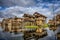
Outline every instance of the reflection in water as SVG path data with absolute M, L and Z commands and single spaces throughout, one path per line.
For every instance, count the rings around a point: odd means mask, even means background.
M 49 28 L 46 28 L 48 35 L 49 36 L 55 35 L 53 34 L 55 33 L 51 30 L 49 30 Z
M 21 40 L 23 40 L 23 36 L 19 36 L 11 37 L 12 35 L 10 33 L 4 32 L 3 33 L 0 29 L 0 39 L 7 40 L 16 40 L 14 39 L 18 40 L 16 39 Z M 43 38 L 38 39 L 41 40 L 55 40 L 55 36 L 54 35 L 55 33 L 51 30 L 48 29 L 50 28 L 46 28 L 47 30 L 48 36 L 47 36 Z
M 54 33 L 51 29 L 50 31 L 49 28 L 46 28 L 48 34 L 49 35 L 45 37 L 38 40 L 56 40 L 55 35 L 55 31 Z
M 4 31 L 3 30 L 0 25 L 0 31 Z

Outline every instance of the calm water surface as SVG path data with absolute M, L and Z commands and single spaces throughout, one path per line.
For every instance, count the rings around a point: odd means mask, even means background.
M 22 34 L 22 33 L 15 36 L 10 34 L 11 33 L 3 32 L 2 31 L 1 27 L 0 30 L 1 28 L 0 33 L 0 40 L 24 40 Z M 47 29 L 46 27 L 48 35 L 46 37 L 38 39 L 41 40 L 56 40 L 55 33 L 57 32 L 53 32 L 51 29 L 50 31 L 48 27 Z

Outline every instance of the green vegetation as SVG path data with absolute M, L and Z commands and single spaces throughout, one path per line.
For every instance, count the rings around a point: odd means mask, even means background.
M 39 26 L 25 26 L 25 28 L 32 29 L 40 28 L 38 27 Z M 46 28 L 50 26 L 47 24 L 45 24 L 39 27 L 41 28 Z
M 44 24 L 43 27 L 46 28 L 50 26 L 48 24 Z
M 39 27 L 37 26 L 25 26 L 25 28 L 31 29 L 35 29 Z

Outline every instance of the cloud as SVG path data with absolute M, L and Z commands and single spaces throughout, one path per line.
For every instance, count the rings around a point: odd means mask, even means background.
M 2 9 L 1 5 L 0 7 L 0 11 Z
M 56 14 L 60 14 L 60 7 L 56 9 L 54 13 Z
M 1 0 L 2 6 L 17 6 L 15 5 L 22 6 L 31 6 L 35 5 L 35 1 L 33 0 Z
M 22 16 L 25 13 L 33 14 L 34 12 L 38 12 L 48 17 L 48 18 L 52 18 L 53 17 L 52 11 L 51 11 L 53 8 L 51 8 L 53 4 L 54 5 L 54 12 L 56 12 L 57 10 L 60 7 L 59 3 L 57 3 L 57 1 L 55 1 L 55 4 L 54 3 L 51 3 L 50 2 L 46 0 L 44 3 L 44 0 L 1 0 L 0 2 L 2 3 L 0 4 L 1 6 L 4 6 L 4 7 L 7 6 L 8 8 L 5 9 L 5 10 L 2 10 L 2 13 L 4 13 L 4 15 L 8 15 L 11 16 L 11 15 L 18 16 L 18 17 L 22 17 Z M 1 4 L 2 4 L 2 5 Z
M 50 18 L 51 16 L 52 18 L 51 14 L 52 15 L 50 10 L 47 8 L 42 8 L 41 6 L 39 7 L 26 7 L 14 6 L 15 7 L 11 7 L 4 9 L 6 10 L 2 10 L 2 13 L 6 14 L 4 15 L 9 15 L 7 14 L 16 16 L 21 17 L 22 17 L 24 13 L 33 14 L 35 12 L 39 12 L 39 13 L 44 15 Z
M 21 6 L 25 7 L 34 6 L 38 6 L 36 5 L 41 6 L 38 4 L 43 4 L 43 3 L 47 5 L 47 3 L 53 3 L 51 4 L 55 3 L 59 3 L 59 1 L 53 0 L 0 0 L 0 5 L 3 6 L 9 6 L 7 7 L 14 6 Z
M 1 6 L 0 9 L 2 8 Z

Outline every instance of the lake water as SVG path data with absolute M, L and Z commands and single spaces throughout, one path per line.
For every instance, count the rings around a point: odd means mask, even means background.
M 17 36 L 11 35 L 11 34 L 6 32 L 2 32 L 2 30 L 0 30 L 0 40 L 24 40 L 22 34 L 20 34 Z M 48 27 L 47 29 L 46 27 L 48 35 L 46 37 L 38 39 L 41 40 L 56 40 L 55 33 L 57 32 L 53 32 L 51 29 L 50 31 Z

